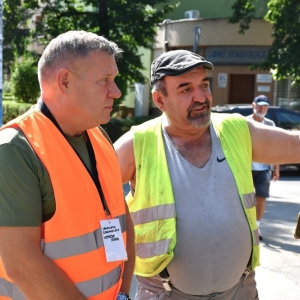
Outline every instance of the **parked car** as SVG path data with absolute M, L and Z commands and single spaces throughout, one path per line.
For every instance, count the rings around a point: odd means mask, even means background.
M 291 130 L 295 129 L 300 130 L 300 113 L 287 109 L 277 106 L 270 106 L 267 113 L 266 118 L 273 120 L 277 127 L 280 127 L 284 129 Z M 224 113 L 238 113 L 244 116 L 252 115 L 253 111 L 252 106 L 248 104 L 226 104 L 224 105 L 219 105 L 211 108 L 213 112 Z M 287 166 L 296 166 L 300 170 L 300 164 L 293 164 Z
M 300 113 L 287 109 L 277 106 L 270 106 L 267 113 L 266 118 L 273 120 L 277 127 L 279 127 L 290 130 L 292 129 L 296 129 L 300 130 Z M 224 113 L 238 113 L 244 116 L 247 116 L 253 113 L 252 106 L 248 104 L 226 104 L 224 105 L 219 105 L 211 108 L 213 112 Z

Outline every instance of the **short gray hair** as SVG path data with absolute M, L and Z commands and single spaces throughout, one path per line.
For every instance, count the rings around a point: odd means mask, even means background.
M 153 85 L 152 92 L 156 91 L 160 92 L 165 96 L 167 96 L 167 92 L 164 79 L 166 77 L 163 77 L 163 78 L 159 80 Z
M 102 51 L 107 53 L 113 55 L 116 60 L 120 57 L 123 50 L 118 47 L 116 43 L 110 41 L 105 38 L 94 33 L 83 31 L 68 31 L 68 32 L 61 34 L 50 41 L 50 42 L 44 50 L 38 64 L 38 71 L 39 81 L 45 75 L 53 72 L 58 67 L 67 67 L 79 59 L 87 57 L 92 51 Z

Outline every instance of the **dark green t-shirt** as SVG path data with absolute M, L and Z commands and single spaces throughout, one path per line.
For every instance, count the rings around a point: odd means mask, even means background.
M 50 177 L 45 167 L 36 154 L 21 130 L 10 128 L 0 131 L 0 222 L 0 226 L 38 226 L 52 217 L 55 211 L 55 199 Z M 68 141 L 77 152 L 90 170 L 91 168 L 85 140 L 83 135 L 76 137 L 65 137 Z

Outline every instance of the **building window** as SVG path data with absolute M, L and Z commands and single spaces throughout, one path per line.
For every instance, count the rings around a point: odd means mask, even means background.
M 291 80 L 289 79 L 283 79 L 285 80 L 275 81 L 274 92 L 274 98 L 273 103 L 276 105 L 296 111 L 300 111 L 300 86 L 292 86 L 291 84 Z

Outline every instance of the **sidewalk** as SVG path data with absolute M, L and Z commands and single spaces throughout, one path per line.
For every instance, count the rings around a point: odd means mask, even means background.
M 261 231 L 264 239 L 260 244 L 260 250 L 261 256 L 260 258 L 261 266 L 256 268 L 256 281 L 260 300 L 300 300 L 300 240 L 297 240 L 293 237 L 295 229 L 298 212 L 300 211 L 300 200 L 299 191 L 300 177 L 287 177 L 271 184 L 270 192 L 270 196 L 267 200 L 265 213 L 261 225 Z
M 300 277 L 300 265 L 299 268 L 296 268 L 298 271 L 296 278 L 289 278 L 286 274 L 274 266 L 277 265 L 276 261 L 278 261 L 278 255 L 286 257 L 285 267 L 283 264 L 282 269 L 289 268 L 291 273 L 291 268 L 295 268 L 295 263 L 299 264 L 300 258 L 300 254 L 285 252 L 287 253 L 281 253 L 277 249 L 272 250 L 268 248 L 262 243 L 261 248 L 261 266 L 256 268 L 256 277 L 257 287 L 259 294 L 259 300 L 300 300 L 300 286 L 298 281 Z M 272 266 L 272 260 L 275 260 L 275 264 L 276 265 Z

